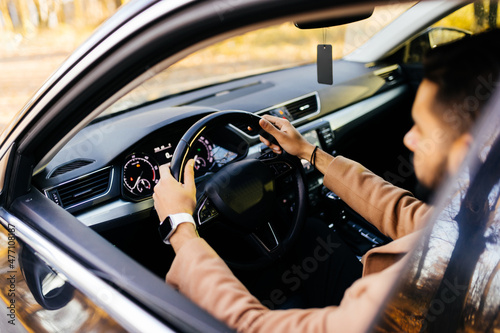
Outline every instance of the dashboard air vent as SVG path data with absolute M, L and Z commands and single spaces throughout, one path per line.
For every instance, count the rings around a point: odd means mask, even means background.
M 316 113 L 318 110 L 318 104 L 317 99 L 315 94 L 311 96 L 307 97 L 291 103 L 285 105 L 286 108 L 291 115 L 294 121 L 305 117 L 312 114 Z
M 64 164 L 57 167 L 51 171 L 48 177 L 49 178 L 53 178 L 66 173 L 77 169 L 93 163 L 95 162 L 94 160 L 82 159 L 77 159 Z
M 260 116 L 266 115 L 271 115 L 279 117 L 285 117 L 293 124 L 299 121 L 300 119 L 319 113 L 320 109 L 318 95 L 315 91 L 314 93 L 303 96 L 271 107 L 263 110 L 257 111 L 256 114 Z M 237 127 L 241 131 L 250 136 L 255 136 L 259 133 L 255 131 L 249 132 L 246 124 L 240 123 L 234 123 L 233 125 Z
M 67 182 L 46 191 L 46 195 L 55 202 L 64 208 L 68 209 L 87 201 L 94 199 L 106 193 L 109 189 L 111 177 L 111 168 L 106 168 Z

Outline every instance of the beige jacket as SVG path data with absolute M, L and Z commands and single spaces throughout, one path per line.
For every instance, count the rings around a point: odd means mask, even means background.
M 363 277 L 354 283 L 346 292 L 340 305 L 317 309 L 270 310 L 262 305 L 236 278 L 224 262 L 202 238 L 194 239 L 186 243 L 177 254 L 167 276 L 167 282 L 217 318 L 238 331 L 246 332 L 361 332 L 368 328 L 387 294 L 391 289 L 404 267 L 405 260 L 396 261 L 410 250 L 418 236 L 414 231 L 422 228 L 430 207 L 415 198 L 408 192 L 386 182 L 359 164 L 343 157 L 336 157 L 329 166 L 323 183 L 342 198 L 346 203 L 383 232 L 395 240 L 389 244 L 372 250 L 365 256 Z

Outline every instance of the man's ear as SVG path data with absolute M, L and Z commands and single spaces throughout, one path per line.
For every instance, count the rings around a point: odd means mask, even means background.
M 452 144 L 448 158 L 448 172 L 451 174 L 455 174 L 464 160 L 473 142 L 473 137 L 468 131 L 458 137 Z

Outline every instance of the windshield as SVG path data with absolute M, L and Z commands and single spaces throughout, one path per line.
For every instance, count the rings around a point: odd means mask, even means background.
M 394 5 L 377 7 L 371 17 L 361 21 L 339 26 L 321 29 L 300 30 L 291 23 L 286 23 L 257 30 L 219 42 L 192 54 L 150 79 L 146 81 L 108 108 L 100 117 L 129 109 L 155 100 L 168 98 L 169 96 L 236 79 L 278 70 L 314 63 L 316 59 L 316 49 L 318 44 L 332 44 L 332 53 L 333 59 L 341 58 L 359 47 L 375 34 L 414 4 L 403 3 Z

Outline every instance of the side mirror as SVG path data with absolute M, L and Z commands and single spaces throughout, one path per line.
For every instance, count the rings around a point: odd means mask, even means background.
M 26 282 L 32 294 L 37 302 L 44 308 L 48 310 L 56 310 L 65 306 L 73 297 L 74 287 L 66 281 L 66 278 L 49 267 L 40 257 L 35 254 L 31 248 L 23 244 L 19 259 L 20 266 Z
M 472 33 L 468 31 L 456 28 L 440 27 L 435 27 L 427 30 L 427 33 L 429 38 L 430 48 L 434 48 L 440 45 L 444 44 L 466 37 L 471 35 Z
M 430 27 L 408 42 L 403 47 L 403 63 L 421 63 L 425 54 L 431 49 L 443 44 L 447 43 L 472 35 L 469 31 L 456 28 L 446 27 Z

